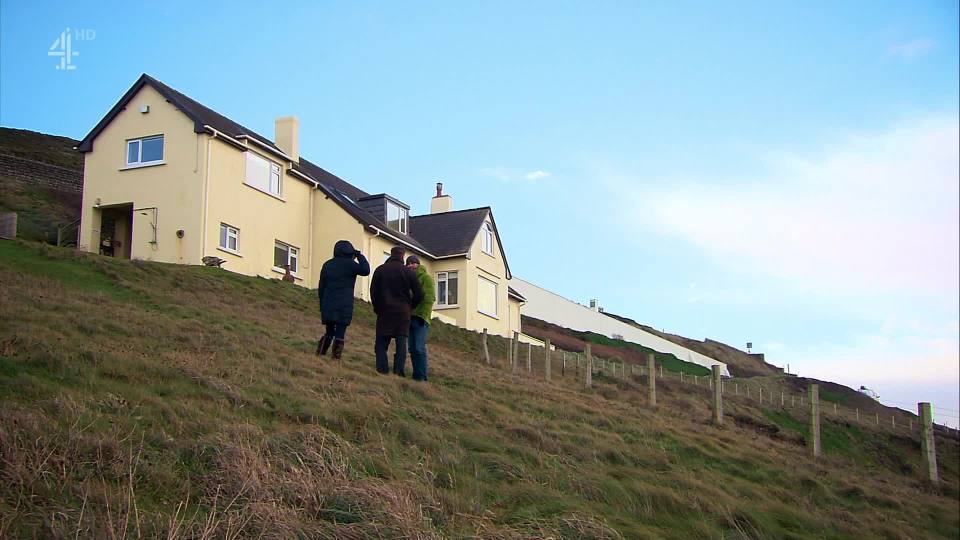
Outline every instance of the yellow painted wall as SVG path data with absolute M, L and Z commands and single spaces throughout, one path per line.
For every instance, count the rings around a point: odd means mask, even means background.
M 227 261 L 223 267 L 235 272 L 272 278 L 281 278 L 284 272 L 274 269 L 274 247 L 277 240 L 299 249 L 299 265 L 296 275 L 296 282 L 301 285 L 315 287 L 319 270 L 315 265 L 311 244 L 310 210 L 313 186 L 287 174 L 283 174 L 280 199 L 245 183 L 246 156 L 244 151 L 215 138 L 209 138 L 210 160 L 206 209 L 206 238 L 203 247 L 204 254 L 223 258 Z M 221 222 L 239 229 L 237 254 L 219 246 Z M 287 163 L 252 146 L 249 150 L 285 168 Z
M 150 87 L 146 85 L 97 137 L 90 152 L 86 153 L 80 249 L 98 252 L 101 210 L 94 207 L 98 198 L 102 209 L 115 205 L 131 204 L 139 210 L 132 213 L 132 236 L 129 248 L 130 257 L 183 264 L 200 264 L 203 256 L 212 255 L 225 259 L 224 268 L 243 274 L 279 278 L 283 273 L 273 271 L 274 243 L 278 240 L 300 249 L 297 285 L 316 287 L 322 263 L 331 257 L 335 241 L 349 240 L 369 258 L 373 270 L 383 262 L 384 256 L 397 242 L 367 229 L 321 191 L 285 172 L 289 164 L 251 145 L 250 149 L 284 168 L 282 200 L 244 184 L 246 162 L 244 151 L 206 134 L 195 134 L 193 122 Z M 483 236 L 478 232 L 468 258 L 421 260 L 435 281 L 437 271 L 457 271 L 459 276 L 459 307 L 434 310 L 434 315 L 465 328 L 506 336 L 520 329 L 520 302 L 508 299 L 505 263 L 496 244 L 491 255 L 482 251 Z M 164 134 L 164 165 L 126 169 L 126 143 L 127 139 Z M 498 316 L 494 318 L 477 311 L 478 277 L 483 275 L 498 285 Z M 220 223 L 228 224 L 240 230 L 237 254 L 219 248 Z M 355 296 L 368 301 L 370 277 L 358 278 Z M 151 108 L 148 114 L 139 113 L 144 104 Z M 183 229 L 183 239 L 175 233 Z
M 317 190 L 314 194 L 314 231 L 316 279 L 308 286 L 316 288 L 319 278 L 319 272 L 324 262 L 332 257 L 335 243 L 340 240 L 348 240 L 366 256 L 371 266 L 371 272 L 383 262 L 382 252 L 389 250 L 393 245 L 367 231 L 364 226 L 321 191 Z M 369 290 L 370 276 L 357 278 L 354 296 L 369 301 Z
M 93 208 L 98 198 L 103 208 L 132 202 L 134 208 L 158 208 L 133 212 L 130 258 L 193 264 L 200 263 L 200 205 L 203 137 L 194 133 L 192 122 L 152 88 L 145 86 L 99 135 L 93 142 L 93 150 L 85 154 L 85 165 L 79 249 L 95 252 L 99 249 L 100 213 Z M 126 141 L 129 139 L 164 134 L 164 164 L 126 170 Z M 175 232 L 183 228 L 186 233 L 183 239 L 178 239 Z M 151 108 L 145 115 L 139 111 L 145 104 Z M 154 237 L 152 224 L 156 221 L 156 243 L 151 243 Z

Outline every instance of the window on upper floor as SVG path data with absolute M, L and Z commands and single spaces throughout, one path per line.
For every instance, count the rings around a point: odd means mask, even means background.
M 252 187 L 278 197 L 282 197 L 282 169 L 280 165 L 266 159 L 251 151 L 246 151 L 246 166 L 244 182 Z
M 482 231 L 483 235 L 483 251 L 488 254 L 493 255 L 494 249 L 494 233 L 492 225 L 490 222 L 484 222 Z
M 408 210 L 389 201 L 386 201 L 387 209 L 386 207 L 387 223 L 388 227 L 403 234 L 407 234 Z
M 239 229 L 221 222 L 220 227 L 220 236 L 219 247 L 228 251 L 234 252 L 238 252 Z
M 457 306 L 458 302 L 458 272 L 455 271 L 451 272 L 437 272 L 437 292 L 436 305 L 443 307 Z
M 498 288 L 497 283 L 478 275 L 478 289 L 477 308 L 479 312 L 493 317 L 498 317 Z
M 274 269 L 280 271 L 285 271 L 285 266 L 289 264 L 291 273 L 296 275 L 298 270 L 299 249 L 279 241 L 276 241 L 274 255 Z
M 162 163 L 164 152 L 164 138 L 162 134 L 158 136 L 154 136 L 128 140 L 126 144 L 126 162 L 127 166 L 138 166 Z

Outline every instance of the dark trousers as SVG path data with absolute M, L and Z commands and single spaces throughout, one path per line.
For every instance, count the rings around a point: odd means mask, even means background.
M 395 348 L 393 372 L 399 375 L 405 375 L 405 368 L 407 349 L 407 336 L 389 336 L 377 335 L 375 343 L 376 367 L 377 371 L 381 373 L 389 373 L 389 367 L 387 355 L 387 351 L 391 340 L 396 340 Z
M 325 323 L 326 330 L 325 335 L 330 339 L 338 339 L 343 340 L 345 339 L 345 335 L 348 325 L 343 324 L 339 323 Z
M 409 350 L 413 367 L 413 380 L 427 381 L 428 361 L 426 344 L 429 331 L 429 324 L 421 318 L 414 316 L 411 321 L 409 340 Z

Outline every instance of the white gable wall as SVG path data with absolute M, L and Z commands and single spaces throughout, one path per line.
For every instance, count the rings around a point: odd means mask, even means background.
M 707 356 L 679 345 L 576 303 L 524 280 L 515 277 L 509 282 L 511 286 L 527 299 L 523 309 L 524 315 L 577 331 L 587 331 L 611 337 L 615 334 L 623 336 L 623 340 L 641 345 L 662 353 L 672 354 L 679 359 L 707 367 L 717 364 L 721 366 L 722 375 L 729 376 L 729 372 L 725 364 Z

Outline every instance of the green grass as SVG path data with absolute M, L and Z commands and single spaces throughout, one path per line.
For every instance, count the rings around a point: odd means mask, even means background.
M 644 387 L 631 381 L 599 377 L 588 391 L 570 375 L 546 384 L 537 374 L 512 374 L 505 364 L 507 339 L 490 337 L 493 367 L 479 362 L 479 335 L 437 321 L 431 329 L 431 383 L 424 384 L 372 372 L 373 313 L 359 301 L 342 363 L 312 356 L 319 325 L 314 292 L 273 280 L 241 276 L 217 269 L 115 260 L 21 242 L 0 242 L 0 507 L 0 537 L 144 537 L 409 538 L 778 538 L 955 537 L 959 526 L 957 442 L 938 438 L 945 485 L 936 491 L 920 483 L 918 451 L 908 437 L 825 421 L 822 434 L 825 456 L 814 463 L 798 439 L 806 430 L 804 419 L 731 399 L 730 415 L 753 422 L 711 427 L 706 392 L 664 381 L 657 411 L 646 407 Z
M 663 369 L 676 373 L 682 372 L 689 375 L 704 376 L 711 374 L 710 370 L 701 365 L 685 361 L 678 359 L 675 355 L 656 351 L 652 349 L 635 343 L 610 338 L 603 335 L 590 332 L 583 332 L 582 337 L 587 341 L 620 349 L 631 349 L 642 353 L 643 357 L 650 353 L 654 354 L 656 363 L 663 366 Z

